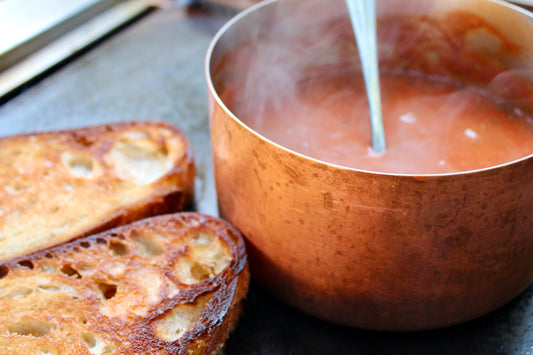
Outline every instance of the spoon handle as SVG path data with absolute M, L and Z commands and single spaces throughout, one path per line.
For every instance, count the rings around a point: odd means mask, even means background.
M 383 153 L 386 149 L 385 139 L 382 116 L 381 99 L 379 77 L 377 47 L 376 12 L 376 4 L 375 0 L 346 0 L 352 24 L 355 34 L 364 77 L 369 105 L 372 134 L 372 148 L 377 153 Z

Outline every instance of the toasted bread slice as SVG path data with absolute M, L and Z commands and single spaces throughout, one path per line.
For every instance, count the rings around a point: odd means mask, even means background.
M 241 301 L 247 292 L 249 276 L 244 244 L 239 231 L 221 219 L 193 212 L 157 216 L 80 239 L 0 264 L 0 354 L 213 354 L 219 352 L 230 331 L 235 325 L 241 310 Z
M 176 128 L 163 122 L 128 122 L 64 131 L 13 136 L 0 138 L 0 262 L 15 257 L 86 235 L 92 234 L 153 215 L 179 211 L 191 200 L 193 192 L 194 168 L 190 146 L 186 137 Z

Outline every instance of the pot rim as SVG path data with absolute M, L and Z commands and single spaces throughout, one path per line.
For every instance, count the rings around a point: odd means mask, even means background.
M 208 48 L 204 64 L 205 75 L 207 80 L 207 88 L 216 102 L 225 112 L 230 117 L 238 124 L 257 138 L 289 154 L 297 156 L 301 159 L 320 164 L 335 169 L 374 175 L 394 177 L 434 178 L 458 176 L 477 174 L 490 174 L 490 172 L 533 159 L 533 153 L 511 161 L 500 164 L 478 169 L 460 171 L 445 173 L 398 173 L 382 172 L 349 167 L 325 161 L 308 156 L 288 148 L 262 135 L 250 127 L 237 117 L 225 104 L 214 87 L 210 67 L 214 51 L 216 46 L 228 30 L 253 12 L 260 11 L 261 8 L 271 5 L 281 0 L 264 0 L 247 8 L 236 15 L 227 22 L 220 28 L 211 41 Z M 491 2 L 510 8 L 533 20 L 533 12 L 529 12 L 523 8 L 515 4 L 501 0 L 484 0 Z

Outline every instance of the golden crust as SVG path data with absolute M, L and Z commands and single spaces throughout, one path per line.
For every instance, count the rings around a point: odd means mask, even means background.
M 190 145 L 183 132 L 168 124 L 160 122 L 123 122 L 113 124 L 62 131 L 5 137 L 0 139 L 0 187 L 0 261 L 36 251 L 46 247 L 98 232 L 150 216 L 182 210 L 192 199 L 195 173 Z
M 0 354 L 213 354 L 219 352 L 239 316 L 241 301 L 248 290 L 249 274 L 244 243 L 239 231 L 223 220 L 197 213 L 180 213 L 150 218 L 95 235 L 82 238 L 0 264 Z

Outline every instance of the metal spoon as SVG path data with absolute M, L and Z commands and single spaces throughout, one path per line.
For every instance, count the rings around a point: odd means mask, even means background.
M 375 0 L 346 0 L 355 34 L 365 82 L 370 114 L 372 134 L 372 148 L 377 153 L 383 153 L 386 149 L 385 139 L 382 119 L 381 98 L 379 82 L 379 77 L 377 53 L 376 16 L 376 5 Z

